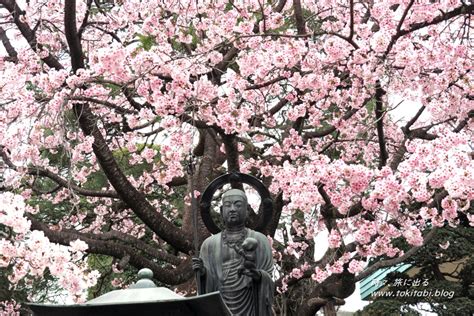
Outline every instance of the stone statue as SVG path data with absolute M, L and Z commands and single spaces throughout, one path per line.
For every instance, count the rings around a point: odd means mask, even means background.
M 206 239 L 201 246 L 200 258 L 193 258 L 193 268 L 201 278 L 201 294 L 216 291 L 220 291 L 225 303 L 234 315 L 251 316 L 267 316 L 272 315 L 272 308 L 274 285 L 272 278 L 273 266 L 272 251 L 268 240 L 264 235 L 244 226 L 247 212 L 247 197 L 243 191 L 236 189 L 232 189 L 223 193 L 221 214 L 225 227 L 223 231 Z

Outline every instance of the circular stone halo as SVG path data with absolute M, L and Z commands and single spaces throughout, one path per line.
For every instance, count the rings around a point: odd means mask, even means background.
M 232 183 L 238 183 L 238 182 L 247 184 L 253 187 L 259 194 L 261 201 L 259 218 L 256 227 L 249 227 L 261 233 L 272 216 L 273 208 L 273 202 L 271 198 L 270 193 L 261 181 L 255 177 L 250 175 L 237 172 L 228 173 L 218 177 L 209 184 L 202 195 L 200 201 L 200 210 L 201 216 L 206 227 L 212 234 L 218 234 L 221 230 L 213 220 L 210 212 L 211 206 L 211 202 L 216 191 L 222 188 L 225 184 Z

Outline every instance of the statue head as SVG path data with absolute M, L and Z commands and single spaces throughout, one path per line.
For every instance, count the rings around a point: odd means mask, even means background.
M 222 207 L 221 212 L 222 218 L 226 227 L 236 227 L 243 226 L 245 222 L 247 213 L 247 207 L 248 203 L 247 201 L 247 197 L 243 191 L 238 189 L 230 189 L 223 194 L 222 199 Z

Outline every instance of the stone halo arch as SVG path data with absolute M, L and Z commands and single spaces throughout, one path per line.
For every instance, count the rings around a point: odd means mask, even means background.
M 270 193 L 263 183 L 258 179 L 256 177 L 238 172 L 232 172 L 220 176 L 213 180 L 206 188 L 200 198 L 200 202 L 199 207 L 202 219 L 207 229 L 213 234 L 218 234 L 221 230 L 213 220 L 210 213 L 211 206 L 211 202 L 216 191 L 222 188 L 225 184 L 244 183 L 253 187 L 258 193 L 261 200 L 259 218 L 255 227 L 248 227 L 257 231 L 262 232 L 267 224 L 270 220 L 273 212 L 273 202 Z

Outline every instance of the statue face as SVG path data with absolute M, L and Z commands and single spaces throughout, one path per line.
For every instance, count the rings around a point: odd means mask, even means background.
M 225 196 L 222 201 L 223 202 L 222 211 L 222 216 L 226 227 L 233 227 L 242 225 L 245 223 L 247 207 L 247 203 L 243 197 L 238 195 L 232 195 L 228 196 Z

